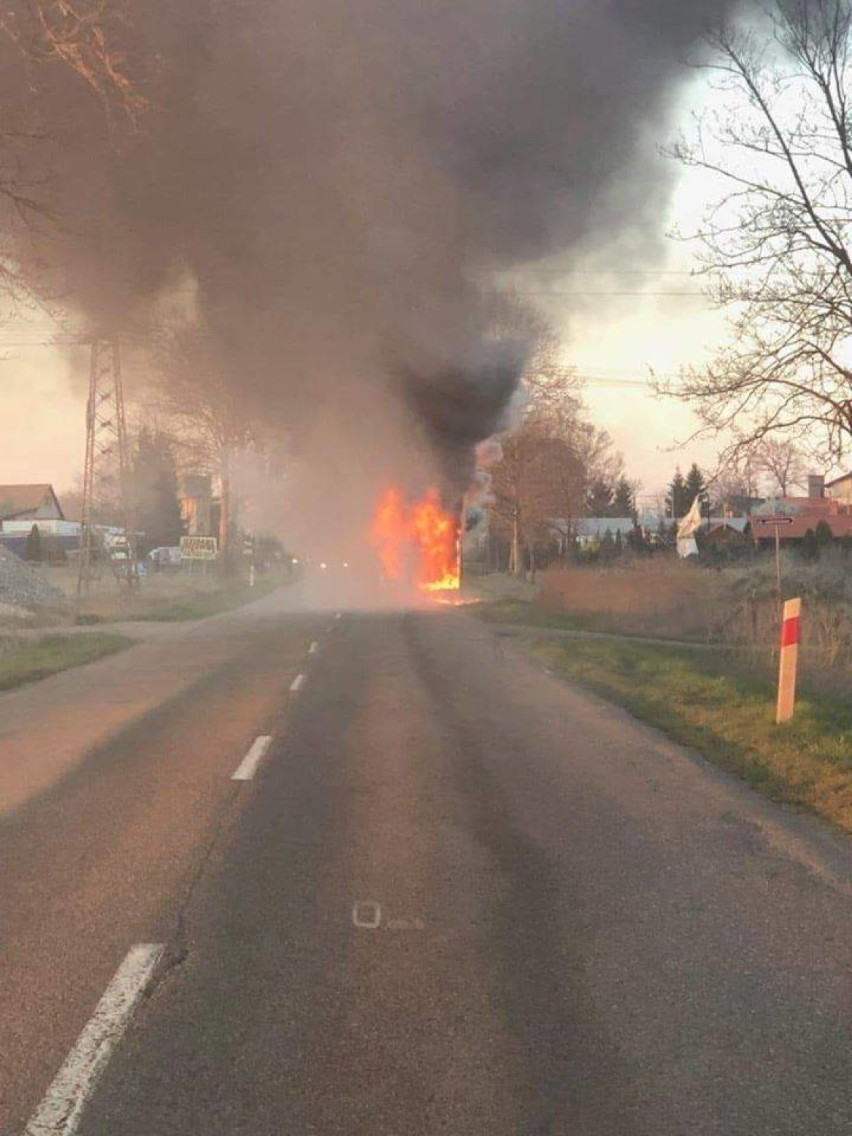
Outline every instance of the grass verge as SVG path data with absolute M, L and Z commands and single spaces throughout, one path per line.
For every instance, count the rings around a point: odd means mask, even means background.
M 68 635 L 54 634 L 30 641 L 0 654 L 0 690 L 9 690 L 76 666 L 90 662 L 130 646 L 135 641 L 123 635 L 94 633 Z
M 773 683 L 746 671 L 728 656 L 683 648 L 616 642 L 572 640 L 569 644 L 527 640 L 531 650 L 557 673 L 564 674 L 631 711 L 636 717 L 663 730 L 672 740 L 692 747 L 709 760 L 746 780 L 752 787 L 779 801 L 796 805 L 819 814 L 847 832 L 852 832 L 852 707 L 846 699 L 809 695 L 799 698 L 794 721 L 781 727 L 774 724 L 775 695 Z
M 481 602 L 468 608 L 474 615 L 486 622 L 548 629 L 598 633 L 639 640 L 651 637 L 646 633 L 634 630 L 624 630 L 616 622 L 591 612 L 552 612 L 531 601 L 510 599 L 491 602 Z M 653 634 L 653 638 L 667 639 L 675 637 L 662 632 Z M 685 639 L 698 643 L 706 641 L 686 634 Z
M 253 588 L 246 583 L 239 583 L 208 591 L 201 592 L 137 614 L 129 617 L 141 621 L 183 621 L 203 619 L 234 609 L 268 594 L 287 582 L 286 577 L 260 577 Z
M 534 602 L 520 599 L 503 599 L 495 601 L 483 601 L 471 606 L 468 610 L 485 622 L 581 631 L 598 630 L 593 615 L 549 612 Z

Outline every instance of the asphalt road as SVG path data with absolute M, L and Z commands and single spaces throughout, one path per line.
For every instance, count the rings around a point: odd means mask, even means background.
M 852 1133 L 852 851 L 819 824 L 783 812 L 593 697 L 568 688 L 462 612 L 269 618 L 245 631 L 242 649 L 190 688 L 134 723 L 0 824 L 0 1134 L 21 1133 L 131 945 L 164 944 L 155 976 L 82 1115 L 81 1136 L 309 1136 L 472 1136 L 829 1136 Z M 253 779 L 238 783 L 230 777 L 257 735 L 273 739 Z

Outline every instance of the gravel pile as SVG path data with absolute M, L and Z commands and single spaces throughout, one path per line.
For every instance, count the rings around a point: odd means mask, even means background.
M 67 598 L 64 593 L 49 583 L 41 574 L 38 568 L 29 565 L 7 550 L 0 546 L 0 604 L 28 607 L 45 606 L 58 607 L 67 605 Z

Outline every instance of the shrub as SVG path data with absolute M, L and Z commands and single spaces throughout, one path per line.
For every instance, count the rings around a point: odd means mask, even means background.
M 26 539 L 24 554 L 24 559 L 29 562 L 35 562 L 40 563 L 43 558 L 40 532 L 37 524 L 33 524 L 29 534 Z

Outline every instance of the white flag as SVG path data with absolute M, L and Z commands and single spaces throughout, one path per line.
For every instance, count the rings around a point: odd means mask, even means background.
M 697 494 L 689 511 L 681 520 L 678 527 L 677 536 L 678 540 L 684 540 L 692 536 L 699 528 L 702 522 L 702 518 L 700 508 L 700 498 Z

